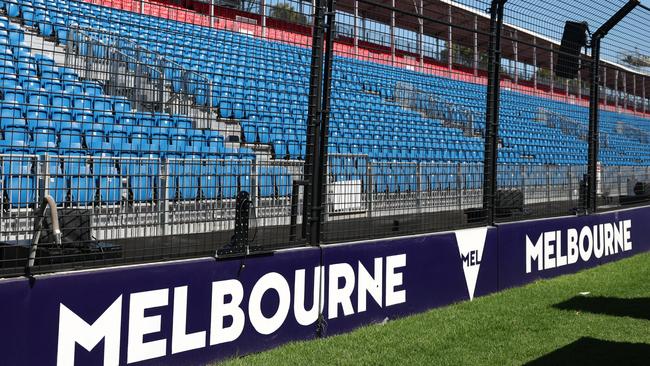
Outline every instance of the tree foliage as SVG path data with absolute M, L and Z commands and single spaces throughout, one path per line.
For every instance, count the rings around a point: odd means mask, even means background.
M 626 64 L 631 66 L 638 67 L 650 67 L 650 56 L 645 55 L 641 55 L 640 53 L 637 52 L 633 53 L 629 53 L 621 55 L 621 61 Z
M 307 17 L 303 14 L 296 11 L 291 4 L 285 3 L 279 3 L 272 6 L 269 16 L 278 19 L 293 23 L 307 25 Z

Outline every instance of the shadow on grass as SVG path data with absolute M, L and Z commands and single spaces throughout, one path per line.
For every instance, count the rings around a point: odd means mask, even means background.
M 557 304 L 553 305 L 554 308 L 564 310 L 570 310 L 622 317 L 630 317 L 639 319 L 650 320 L 650 298 L 633 298 L 629 299 L 606 297 L 598 297 L 578 296 Z
M 583 337 L 574 342 L 567 345 L 526 364 L 531 366 L 554 365 L 648 365 L 650 361 L 650 345 L 641 343 L 635 343 L 617 342 L 595 339 L 596 338 Z

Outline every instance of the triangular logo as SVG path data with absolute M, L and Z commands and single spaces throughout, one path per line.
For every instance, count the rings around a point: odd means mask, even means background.
M 455 233 L 466 282 L 468 292 L 471 301 L 473 299 L 481 262 L 488 228 L 486 226 L 481 228 L 476 228 L 456 231 Z

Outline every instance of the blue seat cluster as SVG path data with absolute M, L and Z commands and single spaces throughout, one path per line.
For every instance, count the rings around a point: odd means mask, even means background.
M 0 159 L 1 169 L 0 192 L 7 195 L 3 202 L 13 207 L 26 207 L 34 204 L 37 185 L 36 176 L 47 175 L 47 191 L 61 204 L 86 205 L 99 203 L 114 204 L 126 199 L 137 202 L 151 201 L 161 198 L 161 164 L 167 163 L 167 198 L 177 200 L 232 198 L 241 190 L 250 190 L 251 162 L 255 155 L 248 149 L 226 149 L 222 135 L 216 131 L 193 128 L 192 120 L 184 116 L 133 111 L 130 101 L 123 97 L 107 96 L 99 83 L 80 79 L 74 70 L 58 66 L 51 58 L 31 49 L 24 41 L 23 31 L 5 18 L 0 18 L 0 63 L 2 70 L 0 74 Z M 287 180 L 291 178 L 283 168 L 278 174 Z M 281 193 L 286 195 L 287 191 L 284 187 Z M 21 8 L 18 14 L 26 14 Z
M 190 94 L 199 107 L 214 106 L 223 118 L 238 120 L 244 142 L 271 145 L 276 159 L 305 159 L 310 49 L 230 32 L 68 0 L 14 0 L 2 2 L 9 16 L 21 16 L 27 24 L 65 44 L 73 24 L 106 44 L 124 45 L 124 52 L 135 58 L 139 54 L 124 42 L 133 42 L 168 59 L 152 77 L 164 77 L 175 91 Z M 420 189 L 481 188 L 485 110 L 485 86 L 336 55 L 333 65 L 332 99 L 329 142 L 330 168 L 334 180 L 367 180 L 364 167 L 335 156 L 364 155 L 375 167 L 373 184 L 378 192 L 412 191 L 418 189 L 416 164 L 420 164 Z M 124 99 L 105 96 L 99 84 L 79 81 L 74 71 L 58 67 L 45 57 L 28 56 L 20 29 L 5 21 L 0 23 L 0 46 L 11 51 L 0 66 L 4 71 L 0 86 L 3 92 L 2 121 L 4 141 L 11 141 L 12 146 L 34 154 L 53 150 L 62 155 L 73 152 L 131 158 L 155 157 L 169 159 L 172 178 L 167 185 L 167 196 L 176 199 L 229 196 L 233 193 L 218 187 L 248 187 L 251 170 L 244 165 L 235 169 L 228 164 L 187 163 L 176 159 L 198 160 L 224 155 L 223 142 L 216 133 L 192 129 L 191 122 L 181 116 L 135 113 Z M 505 89 L 501 97 L 499 162 L 505 165 L 498 176 L 500 186 L 549 183 L 541 174 L 542 166 L 585 166 L 587 108 Z M 649 128 L 644 118 L 606 111 L 601 113 L 601 162 L 606 165 L 647 166 L 650 162 Z M 260 196 L 287 195 L 286 174 L 273 168 L 259 168 Z M 103 45 L 87 46 L 81 50 L 99 58 L 107 52 Z M 119 171 L 148 177 L 152 172 L 143 173 L 116 165 Z M 136 199 L 154 199 L 154 191 L 136 195 Z M 73 171 L 81 175 L 88 170 L 82 166 Z M 140 61 L 151 63 L 145 54 Z M 458 175 L 469 177 L 459 183 Z M 90 172 L 96 171 L 91 159 Z M 155 182 L 140 182 L 153 187 Z

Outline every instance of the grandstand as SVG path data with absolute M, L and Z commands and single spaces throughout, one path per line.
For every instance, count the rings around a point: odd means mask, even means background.
M 582 1 L 488 0 L 213 0 L 0 0 L 0 305 L 4 331 L 0 333 L 0 364 L 61 365 L 194 365 L 259 352 L 284 343 L 332 335 L 489 294 L 542 279 L 567 274 L 650 251 L 650 112 L 650 46 L 644 32 L 650 22 L 650 8 L 635 0 Z
M 254 219 L 250 225 L 260 229 L 260 242 L 279 245 L 287 240 L 292 218 L 302 223 L 302 213 L 291 211 L 302 197 L 294 183 L 305 179 L 303 169 L 306 160 L 311 49 L 305 36 L 284 31 L 260 33 L 244 22 L 237 32 L 229 19 L 217 22 L 198 13 L 152 3 L 139 10 L 140 3 L 128 0 L 95 4 L 73 0 L 2 1 L 5 13 L 0 24 L 0 41 L 4 48 L 2 64 L 2 204 L 0 241 L 31 240 L 35 220 L 34 207 L 49 193 L 60 207 L 88 215 L 91 237 L 100 241 L 221 233 L 223 241 L 234 228 L 235 198 L 240 191 L 250 192 Z M 389 54 L 372 53 L 372 58 L 349 54 L 342 39 L 333 62 L 328 154 L 327 221 L 333 238 L 367 237 L 376 225 L 398 219 L 409 227 L 399 232 L 419 232 L 433 229 L 408 222 L 408 215 L 438 215 L 435 231 L 473 224 L 461 213 L 482 207 L 483 166 L 485 126 L 485 78 L 460 71 L 445 74 L 435 67 L 417 69 L 391 62 Z M 570 214 L 579 206 L 580 184 L 586 169 L 588 107 L 578 96 L 559 98 L 553 93 L 523 87 L 504 90 L 501 95 L 498 187 L 523 191 L 523 204 L 538 216 Z M 633 183 L 647 179 L 650 156 L 644 99 L 643 113 L 634 108 L 606 109 L 601 116 L 601 168 L 606 171 L 598 188 L 607 201 L 630 192 Z M 372 223 L 364 232 L 362 223 Z

